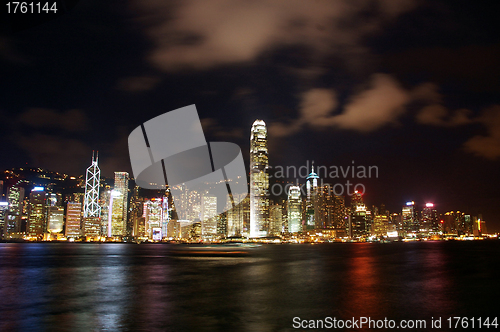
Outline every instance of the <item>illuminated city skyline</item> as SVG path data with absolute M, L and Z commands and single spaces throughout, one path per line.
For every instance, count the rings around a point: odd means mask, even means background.
M 19 180 L 11 185 L 2 180 L 2 200 L 4 186 L 7 185 L 7 201 L 1 215 L 3 239 L 53 240 L 79 240 L 93 241 L 134 239 L 138 241 L 158 241 L 171 240 L 194 241 L 223 241 L 233 238 L 265 239 L 270 238 L 281 241 L 384 241 L 430 239 L 435 240 L 451 238 L 468 239 L 479 238 L 487 233 L 486 224 L 482 216 L 458 211 L 438 212 L 434 202 L 417 203 L 409 200 L 398 211 L 390 212 L 384 204 L 368 206 L 364 198 L 365 192 L 347 190 L 345 195 L 336 195 L 336 184 L 327 183 L 316 173 L 313 161 L 308 175 L 292 184 L 276 173 L 270 189 L 268 142 L 266 124 L 261 120 L 256 120 L 251 127 L 250 174 L 249 178 L 250 194 L 247 198 L 235 197 L 242 203 L 217 216 L 217 197 L 210 195 L 208 191 L 186 190 L 177 205 L 184 206 L 182 214 L 177 214 L 174 204 L 169 204 L 170 189 L 160 191 L 163 195 L 148 198 L 139 194 L 140 188 L 129 182 L 129 173 L 116 171 L 112 188 L 101 177 L 95 156 L 85 176 L 75 177 L 57 173 L 49 173 L 40 169 L 34 170 L 38 178 L 45 180 L 46 186 L 38 181 Z M 355 167 L 354 162 L 352 166 L 340 168 L 345 178 L 349 175 L 354 179 L 361 180 L 366 178 L 364 165 Z M 68 180 L 73 190 L 68 191 L 54 182 Z M 5 170 L 6 180 L 21 178 L 16 172 Z M 302 174 L 302 169 L 297 170 L 285 168 L 296 176 Z M 91 205 L 94 212 L 104 211 L 101 216 L 89 215 Z M 24 189 L 20 184 L 31 190 L 30 195 L 24 199 Z M 321 173 L 335 179 L 337 171 Z M 350 207 L 345 206 L 345 196 L 350 196 Z M 353 187 L 367 189 L 361 182 Z M 319 165 L 318 172 L 328 168 Z M 276 185 L 281 194 L 275 194 Z M 58 190 L 66 192 L 64 196 Z

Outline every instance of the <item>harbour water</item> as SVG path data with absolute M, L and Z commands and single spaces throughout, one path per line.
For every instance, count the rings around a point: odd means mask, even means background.
M 362 317 L 395 320 L 426 320 L 426 327 L 413 330 L 447 330 L 445 322 L 448 317 L 493 318 L 499 315 L 500 277 L 500 241 L 469 241 L 394 243 L 355 243 L 264 245 L 252 249 L 249 256 L 208 256 L 172 255 L 173 245 L 164 244 L 78 243 L 0 243 L 0 331 L 283 331 L 294 330 L 294 320 L 323 320 L 327 317 L 347 320 Z M 441 329 L 431 328 L 431 321 L 440 318 L 444 321 Z

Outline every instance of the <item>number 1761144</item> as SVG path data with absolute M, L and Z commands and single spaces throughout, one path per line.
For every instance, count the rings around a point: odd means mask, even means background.
M 30 14 L 51 13 L 57 13 L 57 3 L 55 2 L 49 3 L 51 2 L 8 2 L 6 5 L 8 14 L 14 14 L 18 13 L 23 14 Z

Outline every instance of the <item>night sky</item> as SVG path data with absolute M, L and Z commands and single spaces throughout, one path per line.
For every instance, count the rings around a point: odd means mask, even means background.
M 102 174 L 111 177 L 114 171 L 131 171 L 127 142 L 128 134 L 143 122 L 168 111 L 191 104 L 196 104 L 208 140 L 239 143 L 248 161 L 250 127 L 255 119 L 262 118 L 268 125 L 270 166 L 302 166 L 309 160 L 324 166 L 377 165 L 379 178 L 353 180 L 366 185 L 365 201 L 370 205 L 384 203 L 396 213 L 406 201 L 434 202 L 440 212 L 459 210 L 474 214 L 482 213 L 490 231 L 500 231 L 500 195 L 497 190 L 500 180 L 500 38 L 498 33 L 500 4 L 470 1 L 366 0 L 294 1 L 194 0 L 172 1 L 148 0 L 118 1 L 81 0 L 70 12 L 44 24 L 19 31 L 5 29 L 0 36 L 0 169 L 27 166 L 80 175 L 90 165 L 92 150 L 99 150 Z

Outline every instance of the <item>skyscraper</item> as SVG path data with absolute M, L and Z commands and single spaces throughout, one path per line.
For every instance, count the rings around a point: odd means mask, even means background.
M 296 233 L 302 231 L 302 220 L 301 215 L 302 217 L 301 207 L 302 203 L 300 187 L 298 186 L 290 186 L 289 188 L 287 205 L 288 213 L 288 231 L 291 233 Z
M 203 239 L 214 239 L 217 235 L 217 197 L 206 194 L 202 196 L 201 213 L 200 217 L 201 221 L 201 231 Z
M 163 202 L 163 198 L 151 198 L 150 200 L 146 200 L 143 204 L 143 212 L 142 216 L 144 217 L 145 225 L 145 236 L 151 239 L 153 238 L 153 229 L 157 232 L 162 228 L 163 218 L 163 208 L 162 210 Z
M 110 204 L 110 210 L 109 214 L 111 223 L 110 222 L 111 226 L 108 230 L 108 236 L 126 236 L 127 212 L 128 194 L 128 190 L 129 174 L 126 172 L 115 172 L 114 184 L 114 188 L 111 193 Z
M 0 239 L 3 239 L 4 237 L 4 233 L 6 236 L 6 222 L 8 214 L 8 203 L 6 202 L 0 201 Z
M 48 195 L 48 218 L 47 231 L 50 233 L 58 233 L 62 232 L 64 224 L 64 208 L 62 205 L 62 198 L 61 194 L 56 194 L 52 193 Z
M 367 216 L 369 212 L 366 207 L 363 201 L 362 194 L 356 191 L 355 191 L 351 197 L 351 210 L 348 228 L 348 235 L 353 238 L 357 238 L 367 236 L 371 232 L 370 225 L 367 221 Z
M 269 200 L 268 195 L 269 183 L 268 164 L 267 128 L 264 120 L 255 120 L 251 128 L 250 147 L 250 237 L 264 237 L 268 235 Z
M 419 230 L 419 223 L 416 212 L 415 202 L 414 201 L 410 201 L 406 203 L 406 205 L 402 207 L 402 224 L 403 230 L 407 233 L 405 234 L 411 233 L 416 234 Z
M 280 235 L 282 231 L 283 217 L 282 206 L 279 204 L 275 204 L 270 206 L 269 211 L 270 209 L 269 216 L 269 235 L 272 236 L 278 236 Z
M 306 196 L 306 229 L 322 228 L 321 221 L 318 214 L 319 210 L 318 201 L 318 181 L 319 177 L 314 171 L 314 162 L 311 169 L 311 172 L 308 176 L 306 182 L 307 195 Z
M 35 187 L 30 194 L 29 206 L 28 223 L 28 233 L 30 237 L 35 238 L 40 238 L 46 232 L 47 228 L 47 202 L 46 204 L 47 194 L 43 187 Z
M 100 170 L 98 166 L 98 156 L 94 157 L 94 154 L 92 157 L 92 164 L 87 168 L 86 173 L 85 189 L 84 204 L 84 218 L 91 217 L 100 217 L 99 195 L 100 175 Z
M 66 221 L 65 234 L 66 238 L 77 238 L 81 236 L 81 223 L 82 203 L 76 202 L 68 202 L 66 210 Z
M 8 187 L 7 194 L 8 210 L 4 226 L 5 230 L 5 238 L 11 238 L 15 234 L 20 235 L 19 232 L 21 232 L 21 221 L 23 206 L 23 202 L 25 193 L 25 189 L 21 187 L 15 186 Z
M 244 223 L 244 212 L 245 204 L 248 205 L 248 197 L 242 199 L 240 204 L 237 205 L 232 208 L 228 208 L 227 215 L 227 237 L 240 237 L 243 235 Z M 239 194 L 246 196 L 245 194 Z M 230 203 L 229 201 L 228 205 L 229 207 Z
M 425 207 L 422 210 L 420 216 L 421 217 L 420 224 L 420 232 L 427 235 L 432 234 L 438 234 L 440 229 L 440 225 L 437 211 L 435 208 L 433 203 L 426 203 Z

